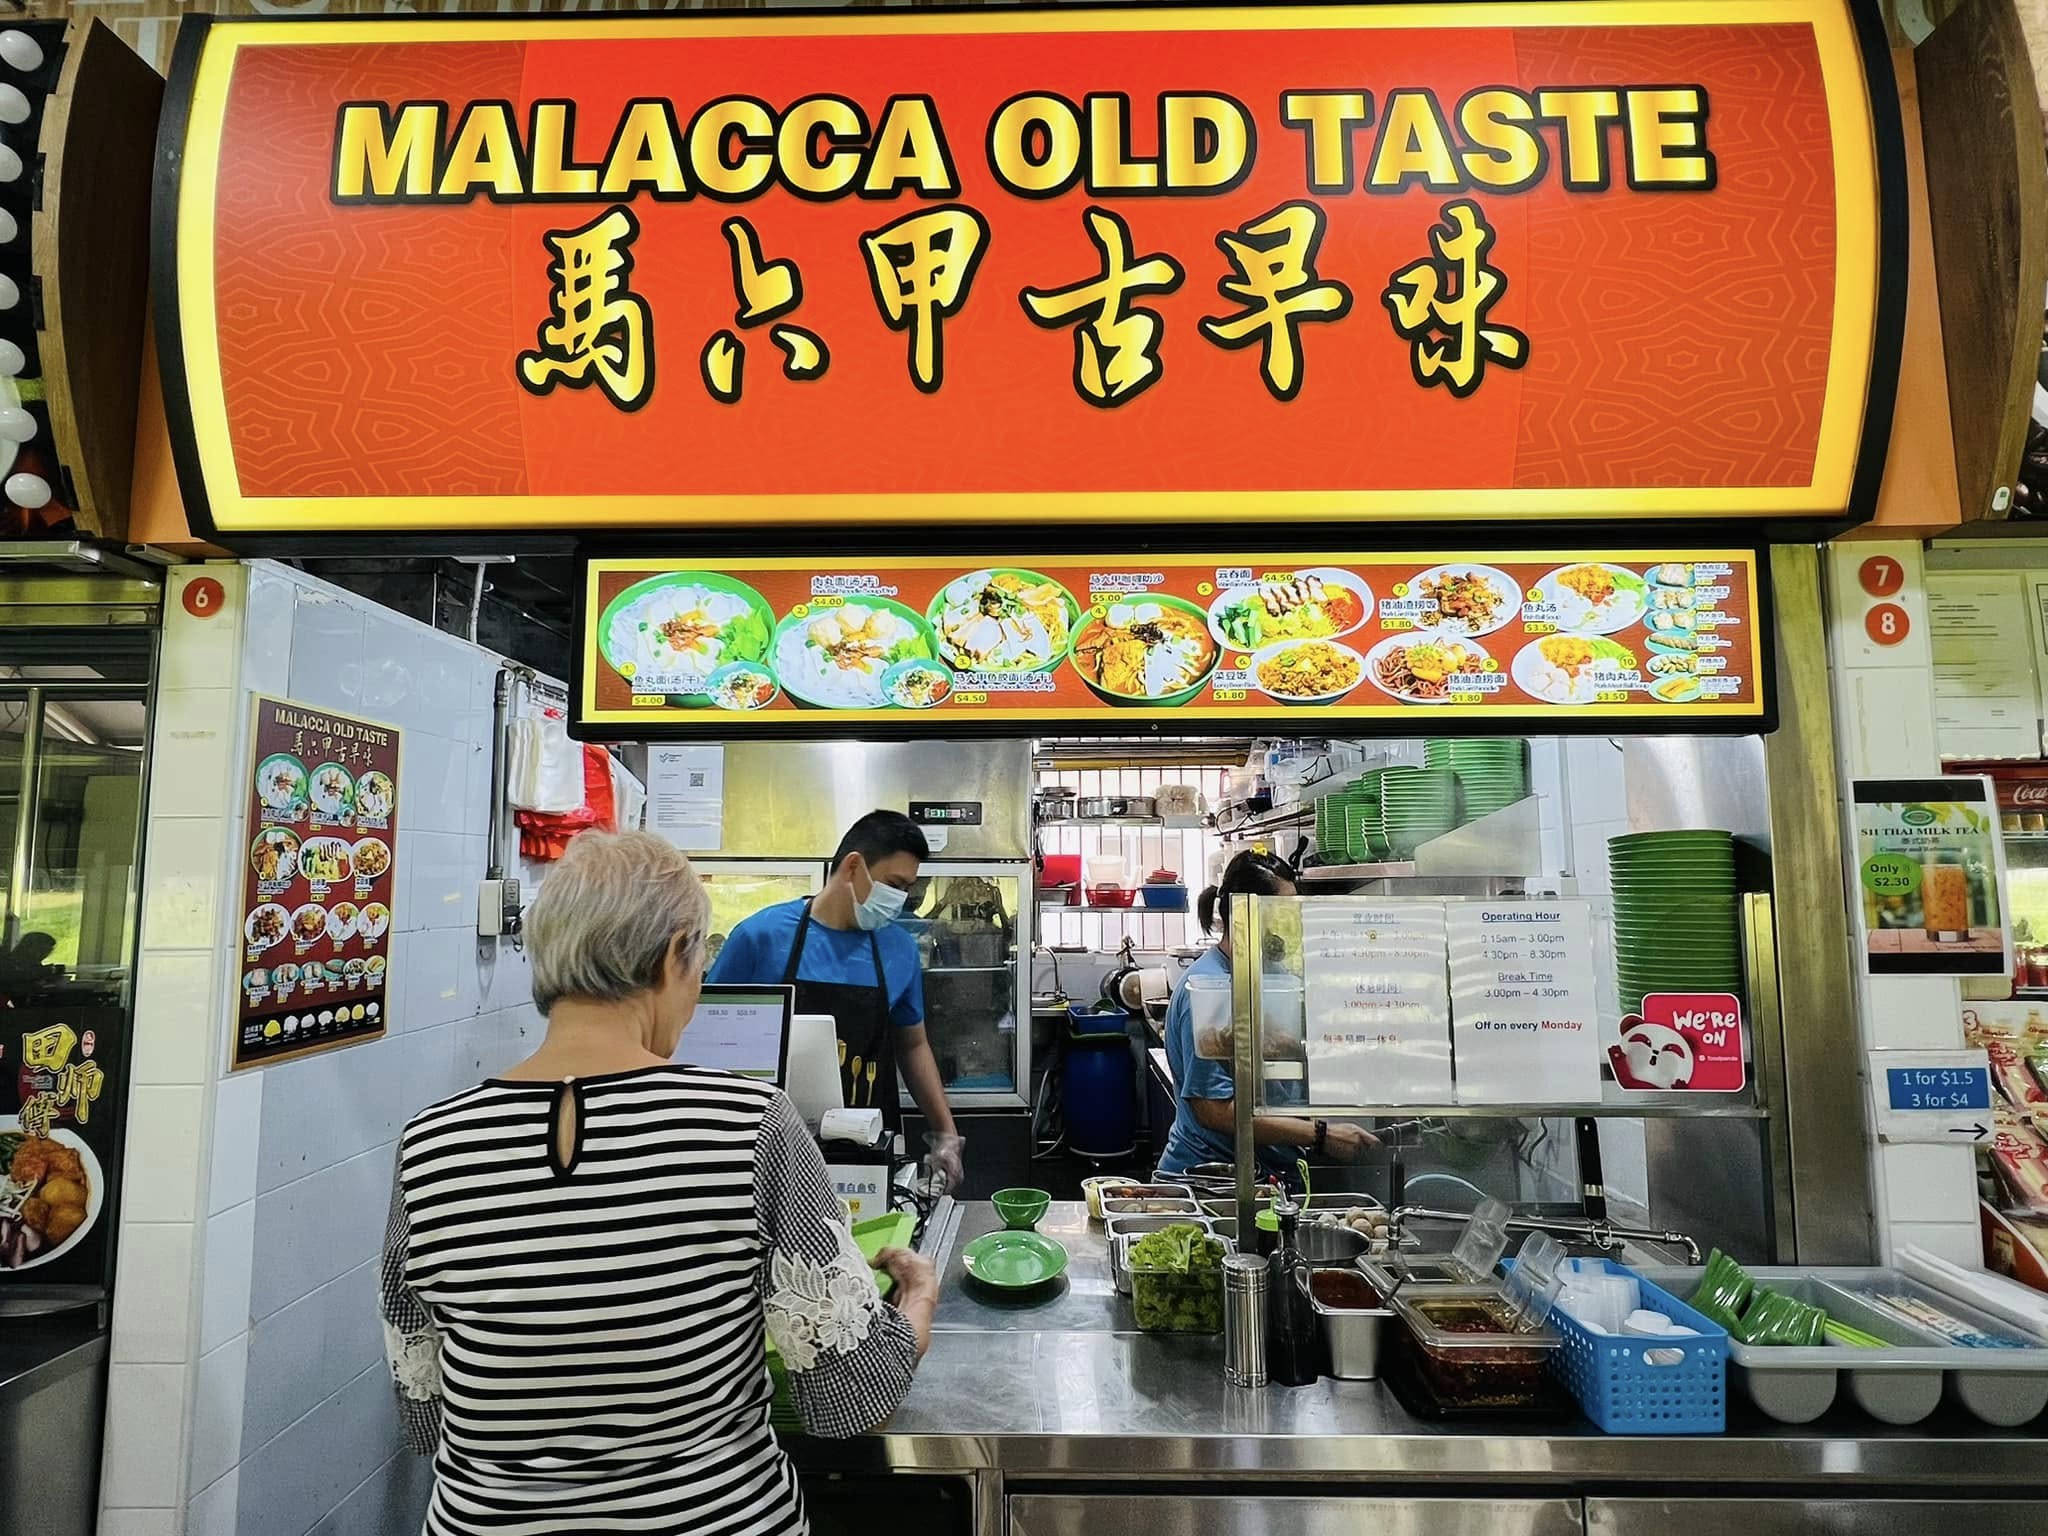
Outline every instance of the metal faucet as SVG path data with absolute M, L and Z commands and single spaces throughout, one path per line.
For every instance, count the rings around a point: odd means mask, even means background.
M 1688 1235 L 1674 1231 L 1625 1227 L 1601 1219 L 1509 1216 L 1507 1230 L 1527 1233 L 1542 1232 L 1583 1241 L 1605 1253 L 1620 1249 L 1626 1241 L 1643 1241 L 1682 1246 L 1688 1255 L 1688 1265 L 1698 1266 L 1702 1258 L 1698 1244 Z M 1406 1222 L 1412 1218 L 1460 1223 L 1467 1221 L 1471 1214 L 1417 1206 L 1398 1206 L 1389 1215 L 1390 1244 L 1397 1248 Z

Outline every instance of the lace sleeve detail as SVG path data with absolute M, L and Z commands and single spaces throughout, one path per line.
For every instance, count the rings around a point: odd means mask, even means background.
M 792 1396 L 804 1428 L 813 1435 L 843 1437 L 858 1434 L 888 1419 L 908 1392 L 916 1362 L 915 1334 L 908 1323 L 878 1295 L 871 1271 L 854 1242 L 839 1198 L 832 1188 L 820 1150 L 786 1098 L 777 1093 L 764 1120 L 756 1155 L 756 1195 L 761 1233 L 767 1252 L 763 1272 L 764 1315 L 768 1334 L 788 1369 Z
M 395 1175 L 381 1268 L 380 1309 L 387 1359 L 397 1397 L 400 1421 L 409 1447 L 417 1454 L 430 1455 L 437 1450 L 440 1435 L 442 1402 L 440 1358 L 441 1334 L 426 1307 L 411 1287 L 407 1276 L 409 1225 L 401 1180 Z

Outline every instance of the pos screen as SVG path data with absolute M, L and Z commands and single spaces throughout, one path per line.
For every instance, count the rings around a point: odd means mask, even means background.
M 784 1086 L 793 1008 L 792 986 L 758 986 L 706 983 L 673 1059 Z

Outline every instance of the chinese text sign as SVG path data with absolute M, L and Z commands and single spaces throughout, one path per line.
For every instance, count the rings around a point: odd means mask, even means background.
M 189 497 L 222 533 L 922 521 L 1243 518 L 1382 517 L 1836 515 L 1849 506 L 1869 390 L 1896 365 L 1878 344 L 1878 154 L 1862 51 L 1844 0 L 1643 1 L 1488 8 L 1419 5 L 697 18 L 193 23 L 181 52 L 182 142 L 165 339 Z

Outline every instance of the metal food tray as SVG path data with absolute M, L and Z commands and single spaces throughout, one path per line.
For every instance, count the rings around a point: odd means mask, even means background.
M 1814 1421 L 1831 1407 L 1845 1378 L 1851 1400 L 1873 1417 L 1894 1426 L 1917 1423 L 1934 1410 L 1946 1389 L 1964 1409 L 1988 1424 L 2009 1429 L 2030 1422 L 2048 1406 L 2048 1343 L 2013 1350 L 1946 1344 L 1936 1333 L 1868 1304 L 1852 1293 L 1874 1285 L 1926 1300 L 1976 1329 L 2009 1337 L 2027 1337 L 2024 1332 L 1893 1269 L 1877 1267 L 1762 1267 L 1747 1268 L 1755 1281 L 1818 1306 L 1839 1322 L 1892 1342 L 1894 1347 L 1878 1350 L 1833 1344 L 1817 1347 L 1750 1346 L 1731 1335 L 1731 1376 L 1763 1413 L 1781 1422 L 1800 1424 Z M 1704 1270 L 1697 1268 L 1643 1268 L 1640 1275 L 1689 1301 Z

